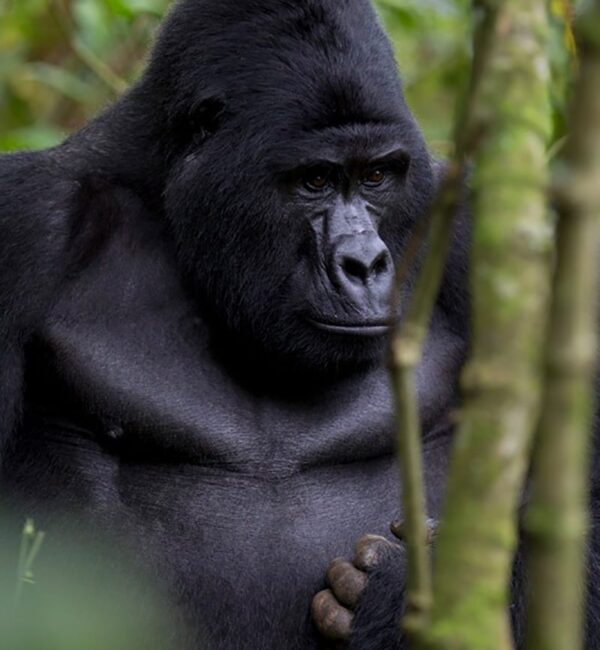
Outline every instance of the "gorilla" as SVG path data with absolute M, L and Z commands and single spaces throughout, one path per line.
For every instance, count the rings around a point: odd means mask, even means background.
M 0 388 L 1 492 L 15 512 L 34 516 L 51 534 L 65 517 L 75 518 L 92 533 L 112 536 L 115 554 L 127 543 L 169 593 L 182 630 L 178 648 L 305 650 L 342 642 L 357 650 L 405 647 L 396 637 L 405 568 L 403 546 L 390 534 L 389 523 L 402 517 L 393 442 L 394 412 L 386 363 L 390 288 L 417 226 L 425 219 L 440 173 L 404 100 L 391 48 L 369 0 L 180 0 L 166 20 L 142 79 L 122 98 L 57 148 L 2 156 L 0 162 Z M 469 233 L 467 213 L 458 215 L 453 246 L 416 383 L 421 414 L 429 517 L 439 518 L 451 440 L 457 376 L 468 346 L 468 298 L 465 282 Z M 590 587 L 589 648 L 600 648 L 600 596 L 593 580 Z M 411 274 L 401 289 L 397 318 L 401 318 L 413 285 Z M 513 612 L 520 612 L 520 571 L 516 569 Z M 594 537 L 592 567 L 600 550 Z

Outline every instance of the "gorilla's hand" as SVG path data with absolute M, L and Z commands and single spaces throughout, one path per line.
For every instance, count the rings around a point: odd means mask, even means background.
M 383 648 L 390 650 L 403 650 L 404 641 L 398 638 L 399 622 L 403 608 L 403 598 L 406 582 L 406 551 L 402 544 L 394 543 L 381 536 L 366 535 L 357 542 L 352 562 L 340 557 L 332 561 L 327 572 L 328 589 L 320 592 L 314 597 L 312 604 L 312 615 L 319 632 L 337 647 L 352 650 L 379 650 Z M 391 528 L 393 533 L 402 540 L 402 523 L 394 523 Z M 433 522 L 429 523 L 431 541 L 434 532 Z
M 358 542 L 351 562 L 341 558 L 335 559 L 330 565 L 327 572 L 327 581 L 330 588 L 320 592 L 313 598 L 312 613 L 316 626 L 325 639 L 335 642 L 339 648 L 361 650 L 402 648 L 398 643 L 398 621 L 401 614 L 406 578 L 406 554 L 403 546 L 376 535 L 365 535 Z

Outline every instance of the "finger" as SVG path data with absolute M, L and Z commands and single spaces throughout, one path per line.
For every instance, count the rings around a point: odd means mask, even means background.
M 351 563 L 342 558 L 336 558 L 330 565 L 327 572 L 327 580 L 338 601 L 347 607 L 354 609 L 357 605 L 368 579 L 367 574 L 359 570 Z
M 347 641 L 350 637 L 353 616 L 351 612 L 340 604 L 336 599 L 332 591 L 328 589 L 317 593 L 312 602 L 311 609 L 313 619 L 320 633 L 330 639 L 341 641 Z
M 389 526 L 391 531 L 398 539 L 403 540 L 405 539 L 405 523 L 402 519 L 394 522 Z M 437 522 L 431 518 L 427 518 L 426 524 L 427 526 L 427 544 L 432 544 L 434 540 L 435 536 L 437 532 Z
M 355 549 L 354 565 L 359 569 L 365 571 L 374 568 L 381 560 L 384 556 L 394 545 L 390 541 L 383 537 L 376 535 L 365 535 L 357 543 Z

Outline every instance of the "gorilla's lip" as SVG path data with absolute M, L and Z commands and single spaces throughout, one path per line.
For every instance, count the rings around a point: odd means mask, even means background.
M 374 337 L 381 336 L 389 332 L 390 326 L 388 322 L 382 320 L 358 322 L 351 323 L 347 322 L 334 322 L 310 318 L 309 320 L 316 328 L 332 333 L 346 335 Z

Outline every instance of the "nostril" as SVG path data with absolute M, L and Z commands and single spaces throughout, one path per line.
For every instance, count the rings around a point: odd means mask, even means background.
M 367 269 L 363 263 L 358 260 L 354 258 L 349 257 L 345 257 L 342 262 L 342 269 L 348 278 L 354 279 L 365 280 L 367 275 Z
M 371 267 L 371 273 L 377 276 L 387 272 L 389 264 L 389 260 L 388 256 L 386 252 L 382 252 L 374 261 Z

